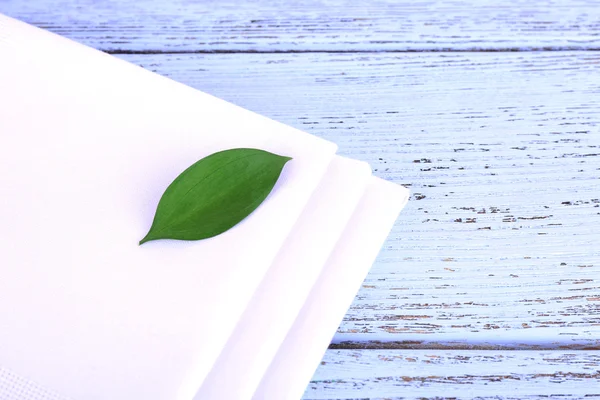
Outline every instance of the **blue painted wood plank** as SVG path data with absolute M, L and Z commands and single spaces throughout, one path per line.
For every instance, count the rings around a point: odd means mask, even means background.
M 93 0 L 26 1 L 20 0 L 3 0 L 0 4 L 0 12 L 46 28 L 96 48 L 114 52 L 235 52 L 394 51 L 538 50 L 559 49 L 575 50 L 600 49 L 600 8 L 596 0 L 542 1 L 513 0 L 501 2 L 489 0 L 399 2 L 394 0 L 381 0 L 374 2 L 360 2 L 345 0 L 311 0 L 303 3 L 260 1 L 245 2 L 212 0 L 206 1 L 181 0 L 167 1 L 146 0 L 121 2 L 100 2 Z

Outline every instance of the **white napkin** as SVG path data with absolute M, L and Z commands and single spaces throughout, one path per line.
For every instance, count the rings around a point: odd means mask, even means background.
M 299 312 L 330 254 L 341 235 L 365 190 L 371 175 L 370 167 L 365 163 L 336 156 L 333 161 L 318 188 L 311 198 L 307 206 L 249 304 L 228 343 L 196 396 L 194 400 L 250 399 Z
M 0 399 L 18 400 L 182 400 L 203 399 L 248 400 L 252 399 L 298 399 L 407 197 L 407 190 L 371 177 L 367 164 L 335 156 L 335 145 L 250 112 L 107 55 L 20 22 L 0 15 L 0 274 Z M 216 151 L 236 147 L 255 147 L 291 157 L 270 197 L 249 217 L 233 229 L 215 238 L 198 242 L 160 241 L 137 245 L 150 226 L 160 196 L 171 181 L 193 162 Z
M 252 400 L 296 400 L 300 399 L 329 344 L 331 339 L 389 233 L 397 216 L 408 200 L 409 194 L 407 189 L 378 178 L 371 178 L 370 184 L 310 294 L 306 303 L 297 318 L 271 364 Z
M 0 15 L 0 273 L 0 364 L 68 397 L 87 400 L 100 399 L 190 400 L 211 368 L 256 289 L 274 259 L 333 157 L 335 145 L 255 114 L 102 53 Z M 193 162 L 215 151 L 234 147 L 255 147 L 292 157 L 270 197 L 248 219 L 223 235 L 200 242 L 160 241 L 137 245 L 150 226 L 158 199 L 169 183 Z

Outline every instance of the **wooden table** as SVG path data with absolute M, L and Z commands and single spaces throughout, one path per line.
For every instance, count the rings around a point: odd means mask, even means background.
M 403 2 L 384 0 L 370 2 L 310 0 L 303 3 L 275 1 L 190 1 L 0 0 L 0 12 L 40 26 L 339 144 L 340 153 L 372 163 L 375 175 L 411 187 L 412 197 L 344 320 L 304 399 L 489 398 L 577 398 L 600 394 L 600 80 L 600 2 L 592 0 L 550 1 L 433 1 Z

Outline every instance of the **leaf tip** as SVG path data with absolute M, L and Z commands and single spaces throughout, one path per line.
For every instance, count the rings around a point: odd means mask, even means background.
M 149 241 L 154 240 L 154 239 L 150 237 L 150 231 L 144 238 L 139 241 L 139 244 L 140 246 Z

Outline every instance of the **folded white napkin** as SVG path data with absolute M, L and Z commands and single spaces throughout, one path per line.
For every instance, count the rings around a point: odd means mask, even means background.
M 301 308 L 310 304 L 309 290 L 319 275 L 332 269 L 332 249 L 343 247 L 347 237 L 361 227 L 347 224 L 361 196 L 379 196 L 374 188 L 363 194 L 371 172 L 364 164 L 334 156 L 335 145 L 250 112 L 77 43 L 0 15 L 0 294 L 0 399 L 132 400 L 250 399 L 260 381 L 269 387 L 273 359 L 287 358 L 286 344 L 296 328 L 289 329 Z M 269 198 L 243 222 L 226 233 L 204 241 L 190 242 L 161 240 L 137 246 L 151 224 L 158 199 L 171 181 L 194 161 L 219 150 L 238 147 L 254 147 L 291 157 Z M 373 235 L 365 242 L 351 245 L 360 264 L 350 283 L 340 279 L 346 308 L 399 211 L 373 210 Z M 310 332 L 316 339 L 306 341 L 314 368 L 344 309 L 334 300 L 329 308 L 332 322 Z M 288 372 L 295 388 L 306 384 L 312 366 L 303 363 L 300 369 Z M 394 184 L 395 198 L 406 198 L 406 191 Z M 316 286 L 333 284 L 321 275 Z
M 76 399 L 191 399 L 218 356 L 227 339 L 333 157 L 335 145 L 250 112 L 97 51 L 2 16 L 0 51 L 0 197 L 3 201 L 0 210 L 0 294 L 0 363 Z M 159 241 L 136 245 L 148 230 L 161 193 L 180 172 L 199 159 L 214 152 L 231 147 L 253 147 L 292 157 L 271 195 L 250 217 L 225 234 L 199 242 Z

